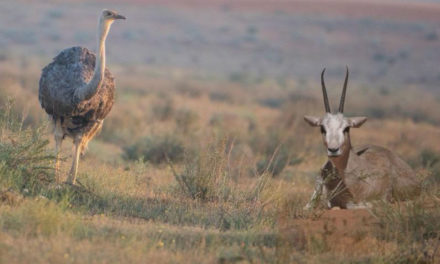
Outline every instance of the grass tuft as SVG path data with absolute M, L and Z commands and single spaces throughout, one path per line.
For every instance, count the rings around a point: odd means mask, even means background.
M 175 136 L 168 134 L 164 135 L 154 136 L 149 136 L 142 139 L 136 143 L 132 145 L 125 148 L 125 158 L 131 160 L 137 160 L 141 159 L 155 164 L 160 164 L 165 162 L 167 158 L 173 162 L 178 162 L 183 160 L 184 156 L 184 147 L 182 142 Z

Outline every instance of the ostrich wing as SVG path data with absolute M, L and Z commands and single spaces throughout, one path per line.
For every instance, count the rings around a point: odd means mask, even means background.
M 39 84 L 39 100 L 41 105 L 50 116 L 57 117 L 62 117 L 69 118 L 73 117 L 88 120 L 94 120 L 103 119 L 110 111 L 114 101 L 114 78 L 108 69 L 105 70 L 105 76 L 102 84 L 99 88 L 94 96 L 88 100 L 77 102 L 74 101 L 74 91 L 87 84 L 93 76 L 95 63 L 95 54 L 83 47 L 72 47 L 64 50 L 54 58 L 52 62 L 43 69 Z

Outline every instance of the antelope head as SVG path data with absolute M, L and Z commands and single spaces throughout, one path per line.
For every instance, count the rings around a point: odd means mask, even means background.
M 320 127 L 323 140 L 323 142 L 327 150 L 327 155 L 330 157 L 336 157 L 341 155 L 346 149 L 351 147 L 350 144 L 349 131 L 351 127 L 357 128 L 363 125 L 367 121 L 367 117 L 345 117 L 343 113 L 344 111 L 344 105 L 347 85 L 349 74 L 348 67 L 347 67 L 345 80 L 341 97 L 339 108 L 337 113 L 332 113 L 330 107 L 324 80 L 325 67 L 322 72 L 321 77 L 321 82 L 326 114 L 322 117 L 310 116 L 304 116 L 305 121 L 311 126 Z

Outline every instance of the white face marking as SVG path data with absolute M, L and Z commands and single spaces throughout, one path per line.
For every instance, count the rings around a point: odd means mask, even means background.
M 333 114 L 327 113 L 322 120 L 321 124 L 323 132 L 323 136 L 325 143 L 327 147 L 327 152 L 328 156 L 338 156 L 342 154 L 342 147 L 344 143 L 345 139 L 344 130 L 350 125 L 341 113 Z

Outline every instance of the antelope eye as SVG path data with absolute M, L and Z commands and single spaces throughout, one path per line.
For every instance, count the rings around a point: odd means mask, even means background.
M 326 131 L 324 127 L 322 125 L 321 128 L 321 132 L 322 134 L 326 134 Z

